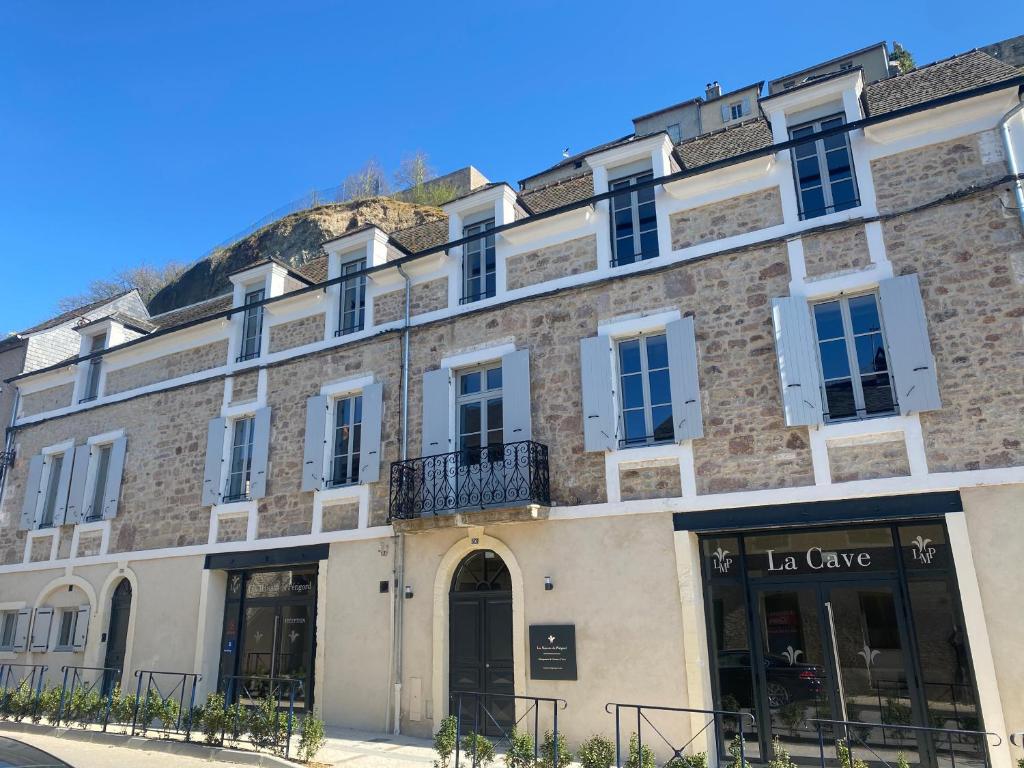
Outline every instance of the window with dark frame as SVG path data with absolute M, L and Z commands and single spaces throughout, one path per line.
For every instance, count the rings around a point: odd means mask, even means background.
M 0 649 L 9 650 L 13 648 L 16 640 L 16 631 L 18 615 L 18 611 L 5 611 L 2 615 L 2 627 L 0 627 Z
M 362 411 L 362 397 L 360 393 L 336 399 L 334 404 L 335 410 L 333 446 L 330 481 L 331 487 L 357 483 L 359 479 Z
M 467 464 L 478 464 L 485 460 L 492 461 L 501 461 L 503 452 L 503 414 L 502 369 L 500 363 L 492 363 L 459 372 L 457 394 L 458 432 L 458 447 L 462 454 L 462 463 Z
M 253 449 L 253 435 L 255 420 L 252 416 L 237 419 L 233 422 L 232 437 L 228 476 L 223 501 L 228 502 L 249 499 L 251 480 L 251 468 Z
M 74 639 L 78 615 L 78 608 L 66 608 L 61 610 L 59 627 L 54 650 L 60 651 L 64 651 L 73 649 Z
M 825 416 L 827 422 L 843 421 L 895 413 L 896 403 L 891 379 L 887 348 L 876 293 L 867 293 L 851 296 L 843 296 L 814 303 L 812 307 L 820 370 Z
M 812 218 L 856 207 L 860 204 L 854 172 L 848 134 L 840 133 L 823 138 L 809 141 L 792 148 L 794 171 L 799 199 L 801 219 Z M 793 128 L 790 132 L 791 139 L 797 139 L 843 125 L 845 121 L 843 115 L 835 115 Z
M 618 341 L 617 352 L 619 382 L 621 446 L 628 447 L 671 441 L 674 436 L 666 335 L 662 333 L 646 334 Z
M 613 256 L 612 266 L 619 266 L 657 257 L 659 253 L 656 209 L 654 188 L 650 186 L 629 191 L 635 185 L 653 179 L 653 172 L 648 172 L 615 180 L 609 184 L 610 190 L 622 192 L 613 196 L 611 203 Z
M 49 528 L 54 526 L 54 516 L 58 498 L 58 493 L 65 455 L 61 453 L 49 455 L 47 479 L 42 512 L 38 528 Z
M 87 402 L 96 399 L 98 395 L 102 361 L 102 357 L 96 357 L 88 360 L 84 387 L 82 396 L 79 402 Z M 89 354 L 101 351 L 106 345 L 106 332 L 90 337 Z
M 463 245 L 463 293 L 460 303 L 467 304 L 495 296 L 496 292 L 496 259 L 495 236 L 490 232 L 494 227 L 494 219 L 466 226 L 463 231 L 463 237 L 481 236 Z
M 341 336 L 363 330 L 365 321 L 365 302 L 366 280 L 365 274 L 361 274 L 366 265 L 366 257 L 341 262 L 341 277 L 345 278 L 340 284 L 340 301 L 339 326 L 335 335 Z
M 86 512 L 85 521 L 94 521 L 102 518 L 106 484 L 112 447 L 109 443 L 94 448 L 95 454 L 96 469 L 93 478 L 93 483 L 89 506 Z
M 737 120 L 742 118 L 744 114 L 743 106 L 743 102 L 736 102 L 729 105 L 729 107 L 731 120 Z
M 240 362 L 258 357 L 260 353 L 263 319 L 263 305 L 258 303 L 264 299 L 265 293 L 263 288 L 248 291 L 245 295 L 244 302 L 246 308 L 243 315 L 242 338 L 240 352 L 237 359 Z

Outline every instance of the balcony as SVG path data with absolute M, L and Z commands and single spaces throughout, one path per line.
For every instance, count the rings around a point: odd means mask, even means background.
M 530 440 L 468 449 L 391 463 L 389 520 L 400 530 L 412 531 L 429 528 L 500 522 L 545 517 L 550 501 L 548 447 Z

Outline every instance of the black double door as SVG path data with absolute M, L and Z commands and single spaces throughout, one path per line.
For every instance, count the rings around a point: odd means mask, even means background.
M 515 722 L 514 700 L 488 694 L 515 694 L 512 637 L 512 592 L 503 590 L 471 592 L 452 592 L 450 596 L 450 654 L 449 658 L 451 703 L 450 712 L 461 716 L 463 734 L 473 729 L 488 735 L 497 735 Z

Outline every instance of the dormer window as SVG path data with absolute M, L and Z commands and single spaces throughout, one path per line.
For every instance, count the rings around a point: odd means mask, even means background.
M 260 352 L 263 322 L 263 307 L 261 303 L 266 295 L 263 287 L 246 291 L 244 298 L 244 303 L 246 307 L 243 314 L 242 335 L 240 350 L 237 360 L 240 362 L 258 357 Z
M 659 252 L 654 186 L 648 186 L 628 192 L 637 184 L 653 180 L 653 173 L 648 171 L 609 182 L 609 190 L 623 190 L 612 198 L 612 216 L 613 266 L 619 266 L 657 257 Z
M 82 391 L 82 396 L 79 401 L 83 403 L 96 399 L 99 393 L 99 387 L 102 361 L 102 357 L 97 356 L 87 361 L 84 384 Z M 106 346 L 107 334 L 104 332 L 90 337 L 88 352 L 90 354 L 102 351 Z
M 840 133 L 798 145 L 792 150 L 795 174 L 799 196 L 801 219 L 812 218 L 856 207 L 860 204 L 854 172 L 848 134 Z M 846 121 L 842 115 L 835 115 L 793 128 L 790 132 L 791 138 L 796 139 L 843 125 Z
M 363 330 L 365 319 L 365 309 L 366 277 L 363 273 L 366 267 L 366 259 L 364 255 L 341 263 L 341 275 L 344 279 L 340 284 L 340 298 L 339 327 L 334 335 L 341 336 Z
M 481 222 L 465 226 L 463 230 L 463 237 L 479 237 L 463 245 L 463 296 L 460 303 L 465 304 L 496 296 L 496 260 L 495 237 L 490 232 L 495 226 L 494 218 Z

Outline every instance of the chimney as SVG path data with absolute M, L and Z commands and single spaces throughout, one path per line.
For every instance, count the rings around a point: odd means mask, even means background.
M 718 99 L 722 94 L 721 86 L 717 80 L 706 84 L 706 100 Z

